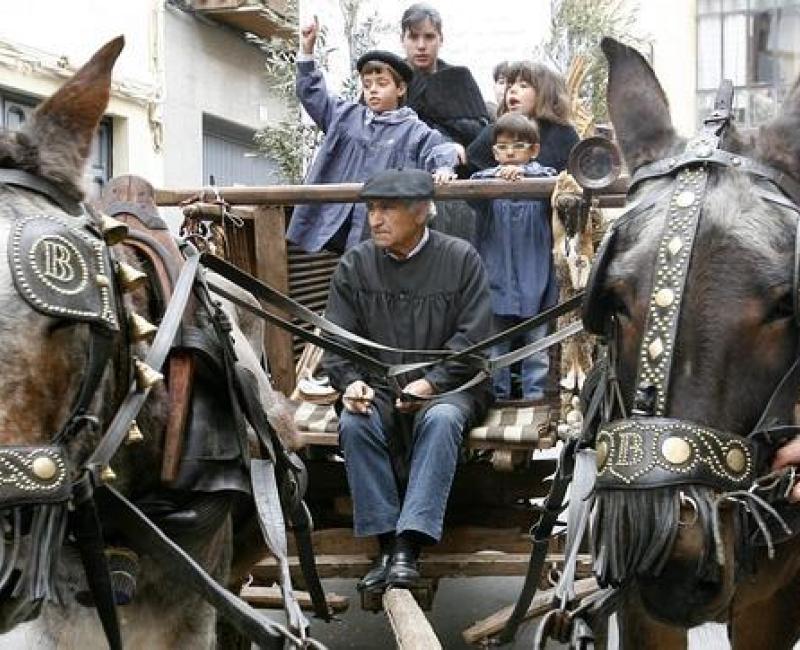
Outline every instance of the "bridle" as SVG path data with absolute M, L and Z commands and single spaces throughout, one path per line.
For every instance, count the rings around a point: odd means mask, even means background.
M 214 326 L 224 329 L 222 311 L 212 299 L 200 270 L 201 255 L 189 245 L 182 250 L 186 259 L 176 280 L 171 297 L 144 359 L 125 358 L 121 372 L 124 391 L 96 447 L 75 467 L 70 467 L 67 446 L 87 427 L 99 427 L 101 418 L 92 413 L 117 348 L 128 349 L 127 317 L 122 302 L 123 289 L 117 278 L 118 263 L 111 247 L 124 237 L 124 224 L 100 214 L 64 195 L 48 181 L 20 170 L 0 169 L 0 184 L 30 190 L 48 198 L 67 215 L 51 210 L 14 216 L 9 243 L 9 263 L 17 293 L 35 311 L 63 321 L 89 324 L 89 341 L 84 371 L 68 417 L 47 445 L 0 446 L 0 512 L 14 524 L 12 549 L 0 554 L 0 589 L 19 599 L 27 617 L 34 615 L 45 601 L 60 601 L 55 582 L 60 549 L 68 533 L 74 538 L 83 563 L 88 584 L 110 648 L 123 648 L 99 512 L 114 512 L 116 528 L 139 542 L 144 550 L 167 566 L 171 577 L 198 593 L 244 634 L 263 647 L 282 647 L 285 639 L 299 646 L 320 646 L 300 629 L 300 637 L 256 612 L 208 575 L 187 553 L 170 539 L 137 507 L 107 483 L 109 462 L 129 436 L 131 426 L 160 376 L 156 369 L 161 368 L 175 340 L 189 298 L 193 293 L 209 312 Z M 8 586 L 15 566 L 23 521 L 29 518 L 35 558 L 27 562 L 13 587 Z M 231 373 L 236 359 L 228 333 L 219 331 L 223 349 Z M 265 501 L 276 497 L 274 477 L 261 488 L 260 497 Z M 269 440 L 262 440 L 273 459 L 280 456 Z M 258 517 L 264 527 L 274 530 L 274 522 Z M 261 439 L 268 423 L 256 430 Z
M 672 179 L 668 191 L 644 196 L 634 208 L 617 219 L 607 232 L 595 259 L 582 312 L 586 329 L 602 338 L 607 353 L 605 368 L 585 415 L 584 445 L 594 444 L 597 456 L 596 498 L 602 512 L 611 512 L 633 491 L 667 488 L 671 500 L 676 495 L 697 510 L 697 503 L 686 495 L 690 486 L 704 486 L 717 495 L 741 497 L 760 520 L 759 526 L 772 546 L 765 519 L 777 514 L 768 502 L 786 497 L 794 482 L 794 472 L 764 476 L 777 444 L 798 432 L 792 424 L 781 422 L 776 407 L 798 383 L 799 357 L 776 387 L 753 431 L 746 436 L 667 416 L 679 321 L 682 313 L 687 275 L 711 173 L 721 168 L 758 178 L 758 195 L 764 200 L 791 210 L 798 215 L 798 236 L 800 232 L 800 185 L 775 168 L 719 148 L 731 121 L 732 88 L 729 81 L 720 88 L 713 112 L 705 119 L 700 133 L 686 144 L 683 153 L 639 167 L 631 180 L 630 193 L 646 180 Z M 615 316 L 603 303 L 602 286 L 619 228 L 666 200 L 669 206 L 658 244 L 643 336 L 638 353 L 634 394 L 626 400 L 616 375 L 619 335 Z M 617 555 L 616 560 L 601 559 L 595 567 L 601 584 L 619 584 L 636 571 L 659 573 L 663 558 L 628 558 L 627 563 Z M 799 324 L 800 255 L 795 251 L 793 289 L 795 321 Z

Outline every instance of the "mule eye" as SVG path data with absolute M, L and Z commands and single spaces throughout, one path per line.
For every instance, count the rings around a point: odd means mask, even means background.
M 764 319 L 764 323 L 772 323 L 794 317 L 794 308 L 793 295 L 791 291 L 786 291 L 772 300 L 766 307 Z
M 611 296 L 611 302 L 614 312 L 620 319 L 627 320 L 632 320 L 632 312 L 624 298 L 614 291 Z

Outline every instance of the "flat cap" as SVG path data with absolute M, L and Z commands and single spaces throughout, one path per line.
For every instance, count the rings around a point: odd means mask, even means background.
M 404 80 L 406 84 L 410 83 L 413 76 L 413 70 L 402 58 L 392 52 L 380 50 L 372 50 L 363 54 L 358 60 L 356 64 L 356 69 L 360 74 L 365 64 L 371 61 L 378 61 L 383 63 L 394 69 L 400 77 Z
M 432 175 L 424 170 L 414 169 L 388 169 L 377 174 L 365 183 L 360 194 L 361 199 L 429 199 L 433 197 L 434 191 L 434 185 Z

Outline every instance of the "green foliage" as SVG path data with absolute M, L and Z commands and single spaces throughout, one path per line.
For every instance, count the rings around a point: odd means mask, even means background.
M 286 107 L 288 116 L 277 124 L 267 126 L 256 134 L 255 141 L 261 150 L 277 161 L 285 181 L 294 184 L 301 183 L 303 178 L 303 162 L 311 159 L 322 138 L 322 134 L 316 126 L 302 123 L 301 108 L 295 93 L 296 68 L 295 57 L 299 47 L 298 35 L 261 46 L 267 56 L 265 64 L 269 86 L 279 97 Z M 340 6 L 344 19 L 345 36 L 349 45 L 349 54 L 352 67 L 359 56 L 375 46 L 378 35 L 390 27 L 374 12 L 361 21 L 358 15 L 364 0 L 340 0 Z M 317 40 L 315 56 L 321 69 L 327 69 L 330 55 L 335 48 L 329 47 L 327 30 L 322 26 Z M 354 100 L 360 91 L 359 77 L 355 74 L 345 81 L 343 95 Z M 298 23 L 297 0 L 288 0 L 287 18 L 294 24 Z
M 608 75 L 607 65 L 599 46 L 602 36 L 610 36 L 641 49 L 645 40 L 632 35 L 635 29 L 638 12 L 638 5 L 628 0 L 551 0 L 551 21 L 549 38 L 536 48 L 535 56 L 550 63 L 564 75 L 575 56 L 582 55 L 587 59 L 588 71 L 580 92 L 581 97 L 587 100 L 596 121 L 607 120 L 606 90 Z

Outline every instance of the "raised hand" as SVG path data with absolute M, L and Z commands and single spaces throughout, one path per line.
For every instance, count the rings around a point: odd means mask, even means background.
M 319 22 L 316 14 L 314 17 L 313 23 L 310 23 L 301 29 L 300 33 L 301 51 L 305 54 L 313 54 L 315 44 L 319 31 Z

